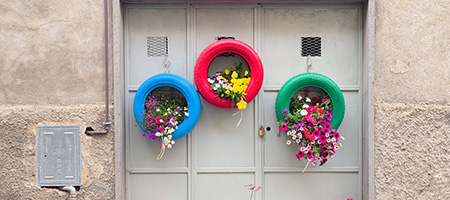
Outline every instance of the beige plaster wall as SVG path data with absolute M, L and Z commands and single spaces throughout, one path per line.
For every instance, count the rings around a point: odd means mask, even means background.
M 37 186 L 35 144 L 36 125 L 80 125 L 83 131 L 87 125 L 100 130 L 103 117 L 104 80 L 103 75 L 103 1 L 95 0 L 65 1 L 55 0 L 31 0 L 27 1 L 0 1 L 0 86 L 0 159 L 0 199 L 63 199 L 67 193 L 52 189 L 43 189 Z M 450 80 L 448 76 L 450 72 L 450 0 L 376 0 L 375 91 L 375 199 L 450 199 L 450 151 L 448 147 L 450 140 Z M 114 199 L 114 130 L 106 136 L 94 137 L 83 136 L 82 147 L 83 186 L 79 193 L 79 199 Z
M 37 0 L 28 0 L 26 1 L 0 1 L 0 70 L 0 103 L 21 105 L 26 104 L 40 105 L 47 104 L 69 105 L 71 104 L 96 103 L 104 101 L 104 49 L 103 36 L 104 32 L 103 21 L 103 0 L 88 0 L 72 1 L 50 0 L 43 1 Z
M 106 136 L 85 136 L 84 131 L 87 126 L 91 126 L 96 130 L 101 130 L 104 119 L 104 41 L 103 0 L 81 0 L 77 1 L 55 0 L 28 0 L 26 1 L 0 1 L 0 148 L 0 199 L 67 199 L 68 193 L 56 189 L 42 188 L 37 185 L 36 144 L 36 126 L 47 125 L 68 125 L 81 127 L 82 177 L 82 185 L 78 193 L 78 199 L 114 199 L 115 192 L 114 159 L 114 129 Z
M 450 199 L 450 100 L 450 0 L 376 0 L 375 57 L 375 80 L 374 84 L 375 116 L 375 189 L 376 199 Z

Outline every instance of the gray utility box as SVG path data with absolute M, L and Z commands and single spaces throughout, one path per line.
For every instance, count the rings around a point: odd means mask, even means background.
M 80 173 L 81 169 L 80 128 L 79 126 L 39 126 L 37 129 L 37 160 L 38 186 L 81 186 L 81 177 Z

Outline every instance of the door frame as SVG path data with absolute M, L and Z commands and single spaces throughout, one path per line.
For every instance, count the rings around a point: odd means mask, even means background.
M 126 3 L 226 3 L 311 3 L 311 0 L 217 0 L 213 1 L 205 0 L 136 0 L 112 0 L 112 10 L 111 14 L 112 22 L 112 35 L 113 73 L 114 109 L 114 123 L 113 127 L 114 133 L 115 161 L 115 199 L 126 199 L 125 136 L 125 85 L 124 22 L 124 8 Z M 374 93 L 373 85 L 374 79 L 375 21 L 375 0 L 320 0 L 315 3 L 328 3 L 332 4 L 341 3 L 358 3 L 362 4 L 363 18 L 363 53 L 362 80 L 362 143 L 362 192 L 364 200 L 371 200 L 375 199 L 374 184 Z

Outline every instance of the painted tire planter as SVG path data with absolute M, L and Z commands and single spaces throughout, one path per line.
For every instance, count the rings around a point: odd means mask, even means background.
M 262 63 L 258 55 L 252 47 L 242 41 L 231 39 L 224 39 L 213 43 L 208 46 L 202 51 L 197 60 L 194 73 L 196 87 L 204 99 L 214 106 L 225 109 L 233 109 L 238 107 L 235 105 L 231 108 L 230 102 L 219 97 L 216 94 L 210 87 L 208 80 L 208 69 L 214 58 L 223 53 L 234 53 L 240 55 L 247 63 L 250 69 L 251 75 L 251 79 L 247 88 L 245 98 L 246 102 L 249 102 L 255 98 L 261 88 L 264 76 Z
M 283 120 L 284 116 L 282 113 L 283 110 L 289 109 L 289 106 L 291 99 L 296 92 L 301 89 L 310 86 L 319 88 L 323 90 L 329 96 L 333 106 L 333 117 L 330 122 L 333 129 L 337 129 L 340 125 L 343 119 L 345 112 L 345 101 L 342 93 L 336 83 L 327 77 L 323 75 L 315 73 L 304 73 L 293 77 L 284 84 L 280 90 L 277 96 L 275 108 L 278 121 L 279 120 Z
M 198 121 L 200 114 L 201 110 L 201 106 L 199 97 L 196 91 L 191 83 L 190 83 L 184 78 L 178 75 L 172 74 L 160 74 L 152 77 L 148 79 L 141 85 L 137 91 L 134 99 L 133 108 L 134 113 L 136 121 L 144 132 L 146 132 L 144 127 L 142 125 L 143 121 L 142 114 L 145 110 L 144 105 L 148 96 L 154 89 L 165 86 L 171 87 L 176 89 L 182 93 L 186 99 L 188 106 L 189 115 L 178 127 L 172 135 L 173 140 L 179 139 L 187 134 L 194 128 Z

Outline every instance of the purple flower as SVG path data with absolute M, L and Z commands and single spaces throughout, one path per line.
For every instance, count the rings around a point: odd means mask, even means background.
M 312 152 L 310 151 L 308 151 L 307 154 L 308 159 L 312 159 Z
M 327 162 L 327 161 L 326 157 L 325 160 L 324 158 L 320 165 L 321 166 Z
M 296 124 L 293 126 L 294 130 L 298 130 L 299 126 L 300 125 Z
M 285 132 L 287 130 L 287 126 L 286 125 L 282 125 L 280 128 L 281 131 Z
M 332 118 L 332 117 L 331 113 L 327 113 L 326 116 L 326 118 L 329 122 Z
M 285 119 L 287 120 L 283 120 L 285 121 L 282 123 L 287 125 L 289 122 L 289 120 Z
M 290 112 L 286 109 L 283 111 L 282 110 L 282 114 L 285 115 Z
M 324 118 L 323 117 L 319 117 L 318 119 L 318 123 L 323 123 L 324 122 Z
M 301 127 L 302 127 L 306 124 L 302 121 L 301 122 L 300 121 L 298 125 Z

